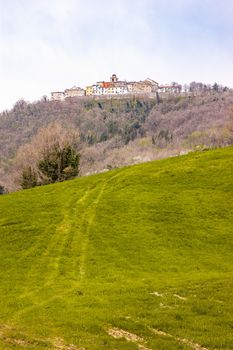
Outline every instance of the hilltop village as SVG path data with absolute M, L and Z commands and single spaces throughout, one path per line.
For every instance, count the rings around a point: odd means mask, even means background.
M 75 86 L 69 89 L 62 91 L 51 92 L 51 100 L 58 101 L 63 101 L 67 98 L 73 97 L 96 96 L 102 96 L 133 95 L 137 94 L 148 95 L 153 95 L 159 92 L 166 93 L 180 93 L 182 88 L 181 85 L 175 83 L 170 85 L 160 85 L 155 81 L 149 78 L 142 81 L 134 81 L 130 82 L 124 81 L 119 80 L 116 74 L 114 74 L 110 77 L 110 81 L 100 81 L 95 84 L 88 86 L 84 89 Z

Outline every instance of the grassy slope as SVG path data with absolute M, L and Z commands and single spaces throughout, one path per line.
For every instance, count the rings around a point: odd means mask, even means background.
M 143 337 L 147 348 L 156 350 L 191 349 L 192 344 L 185 344 L 174 338 L 153 333 L 152 328 L 166 332 L 177 338 L 185 338 L 211 349 L 232 349 L 233 309 L 232 291 L 233 287 L 233 200 L 233 148 L 217 150 L 154 162 L 113 171 L 103 174 L 11 194 L 0 198 L 0 233 L 1 237 L 0 260 L 1 291 L 0 306 L 0 349 L 59 349 L 70 343 L 90 349 L 138 349 L 137 343 L 111 337 L 106 331 L 112 327 L 117 327 Z M 63 338 L 64 342 L 56 345 L 55 337 Z

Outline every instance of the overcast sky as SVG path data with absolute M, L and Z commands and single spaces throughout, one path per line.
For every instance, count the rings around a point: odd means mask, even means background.
M 161 83 L 176 81 L 180 83 L 199 81 L 210 83 L 218 82 L 233 88 L 233 0 L 227 0 L 64 0 L 0 0 L 0 111 L 10 107 L 21 98 L 31 102 L 45 95 L 49 96 L 51 91 L 58 91 L 77 85 L 82 87 L 100 80 L 108 80 L 112 73 L 116 73 L 121 79 L 138 80 L 149 77 Z

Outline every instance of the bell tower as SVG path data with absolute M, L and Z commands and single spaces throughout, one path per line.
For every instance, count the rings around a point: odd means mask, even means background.
M 113 74 L 110 78 L 110 82 L 115 83 L 119 80 L 118 79 L 116 75 L 117 74 Z

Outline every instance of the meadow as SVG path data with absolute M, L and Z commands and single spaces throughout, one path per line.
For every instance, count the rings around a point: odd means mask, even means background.
M 186 155 L 114 170 L 105 173 L 0 196 L 0 349 L 29 349 L 98 350 L 103 349 L 138 350 L 233 350 L 233 147 L 193 153 Z

